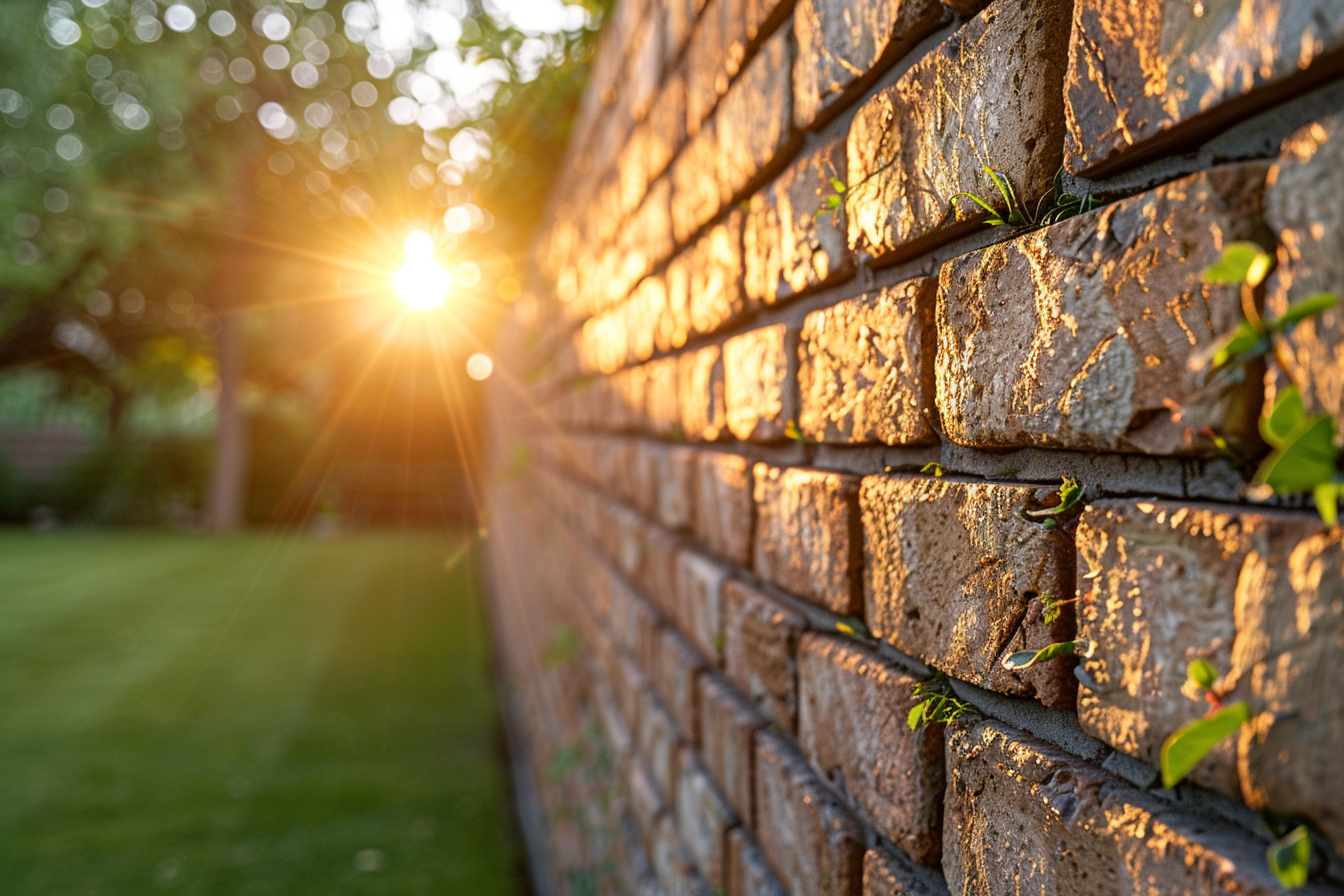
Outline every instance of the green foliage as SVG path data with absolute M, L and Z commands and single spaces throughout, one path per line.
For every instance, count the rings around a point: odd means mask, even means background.
M 1163 786 L 1169 788 L 1181 781 L 1214 746 L 1237 731 L 1250 717 L 1249 706 L 1242 701 L 1222 707 L 1202 718 L 1191 721 L 1166 738 L 1160 748 L 1160 767 Z
M 1063 477 L 1061 485 L 1056 493 L 1059 502 L 1052 506 L 1025 511 L 1025 515 L 1037 519 L 1057 517 L 1065 513 L 1079 503 L 1083 496 L 1083 488 L 1078 480 L 1070 477 Z
M 794 419 L 791 418 L 786 421 L 785 428 L 785 435 L 788 439 L 808 444 L 810 440 L 802 432 L 797 423 Z
M 815 213 L 814 220 L 818 220 L 826 214 L 831 214 L 833 222 L 837 220 L 839 215 L 843 210 L 844 195 L 847 188 L 845 182 L 834 176 L 829 176 L 827 185 L 830 192 L 823 188 L 819 188 L 815 191 L 817 196 L 822 198 L 822 205 Z
M 1029 211 L 1020 203 L 1013 187 L 1004 173 L 985 165 L 983 169 L 1002 200 L 1006 211 L 1000 211 L 992 201 L 977 194 L 963 191 L 955 193 L 951 198 L 954 204 L 957 198 L 966 198 L 970 200 L 988 215 L 985 223 L 990 226 L 1028 226 L 1034 223 Z
M 930 474 L 937 478 L 939 478 L 945 475 L 945 469 L 937 462 L 928 462 L 920 468 L 920 472 Z
M 989 226 L 1047 226 L 1091 210 L 1097 205 L 1091 193 L 1080 196 L 1068 193 L 1063 187 L 1063 168 L 1057 173 L 1051 188 L 1037 203 L 1034 210 L 1026 207 L 1020 200 L 1006 174 L 987 165 L 982 167 L 1002 201 L 1002 211 L 990 199 L 971 192 L 957 192 L 951 198 L 953 202 L 959 198 L 969 199 L 988 215 L 985 224 Z
M 1048 592 L 1039 595 L 1037 599 L 1042 606 L 1042 621 L 1046 624 L 1052 624 L 1060 618 L 1065 606 L 1076 603 L 1081 598 L 1077 597 L 1066 599 L 1060 599 Z
M 946 675 L 942 673 L 934 673 L 930 678 L 915 683 L 912 689 L 912 695 L 916 701 L 907 715 L 907 724 L 911 730 L 917 730 L 927 724 L 936 724 L 954 721 L 975 712 L 974 707 L 956 697 L 952 691 Z
M 1005 657 L 1002 661 L 1003 668 L 1012 671 L 1019 671 L 1061 656 L 1078 655 L 1086 658 L 1091 656 L 1097 644 L 1091 640 L 1081 639 L 1054 643 L 1035 651 L 1030 650 L 1016 652 Z
M 548 670 L 553 669 L 569 661 L 578 655 L 582 646 L 579 636 L 573 628 L 567 625 L 560 625 L 554 631 L 551 642 L 542 651 L 541 659 L 543 667 Z
M 860 619 L 853 617 L 844 617 L 835 623 L 835 631 L 865 643 L 872 644 L 875 640 L 865 623 Z
M 1219 676 L 1216 666 L 1208 659 L 1198 658 L 1187 665 L 1187 679 L 1193 686 L 1202 691 L 1211 691 Z
M 1307 882 L 1309 876 L 1312 851 L 1311 838 L 1308 828 L 1304 825 L 1299 825 L 1285 835 L 1272 842 L 1267 849 L 1266 855 L 1269 868 L 1282 885 L 1290 889 L 1301 887 Z
M 30 500 L 51 505 L 62 521 L 122 525 L 191 524 L 194 520 L 194 513 L 203 503 L 211 456 L 209 443 L 204 437 L 170 434 L 156 436 L 108 439 L 75 458 L 51 484 L 31 487 Z
M 1260 285 L 1273 267 L 1273 258 L 1257 244 L 1249 241 L 1231 242 L 1226 246 L 1220 260 L 1205 270 L 1202 275 L 1203 282 L 1211 284 L 1239 285 L 1245 282 L 1253 287 Z
M 1273 449 L 1260 465 L 1252 480 L 1253 484 L 1269 486 L 1277 494 L 1312 493 L 1323 521 L 1332 526 L 1337 523 L 1337 504 L 1343 479 L 1338 467 L 1340 451 L 1336 444 L 1335 422 L 1330 414 L 1308 415 L 1298 388 L 1291 386 L 1282 390 L 1269 413 L 1261 418 L 1261 435 Z

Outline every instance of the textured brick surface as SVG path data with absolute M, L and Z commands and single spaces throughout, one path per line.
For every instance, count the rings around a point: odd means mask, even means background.
M 827 209 L 826 201 L 836 195 L 834 180 L 844 185 L 846 178 L 844 140 L 832 141 L 788 168 L 773 184 L 750 199 L 744 234 L 745 286 L 747 294 L 752 300 L 769 305 L 850 275 L 853 266 L 846 238 L 843 208 Z
M 701 696 L 701 756 L 736 813 L 749 824 L 753 823 L 754 733 L 767 725 L 767 721 L 725 680 L 714 675 L 707 675 L 702 679 Z
M 1249 3 L 1217 0 L 1192 4 L 1175 0 L 1163 0 L 1138 6 L 1119 0 L 1078 0 L 1066 90 L 1068 125 L 1067 161 L 1070 171 L 1102 174 L 1136 163 L 1153 154 L 1199 137 L 1269 102 L 1295 79 L 1337 73 L 1344 64 L 1344 10 L 1328 0 L 1255 0 Z
M 912 732 L 907 723 L 915 680 L 851 641 L 834 636 L 807 633 L 800 642 L 798 664 L 799 692 L 799 743 L 807 758 L 833 781 L 843 780 L 843 787 L 871 823 L 914 859 L 926 865 L 937 865 L 941 849 L 941 807 L 943 787 L 942 725 L 931 725 Z
M 705 452 L 699 457 L 694 529 L 697 537 L 719 556 L 741 564 L 750 560 L 754 512 L 752 463 L 743 456 L 721 452 Z
M 994 722 L 984 722 L 957 732 L 949 741 L 944 867 L 953 894 L 1089 893 L 1105 896 L 1136 893 L 1267 894 L 1281 891 L 1262 861 L 1237 861 L 1237 855 L 1255 855 L 1261 849 L 1245 835 L 1166 812 L 1152 797 L 1061 751 Z
M 1047 191 L 1060 165 L 1063 138 L 1062 91 L 1071 4 L 1066 0 L 1045 0 L 1027 5 L 1014 0 L 997 0 L 901 77 L 859 109 L 848 136 L 849 186 L 846 196 L 850 245 L 877 257 L 911 254 L 919 244 L 949 238 L 959 229 L 952 195 L 965 190 L 998 199 L 982 168 L 987 165 L 1005 174 L 1023 200 L 1032 202 Z M 973 208 L 965 199 L 966 207 L 961 217 L 971 221 Z
M 943 6 L 935 0 L 863 0 L 857 3 L 838 0 L 800 0 L 794 14 L 794 28 L 798 50 L 793 75 L 795 114 L 799 127 L 808 128 L 814 121 L 848 101 L 879 70 L 900 57 L 941 24 L 945 15 Z
M 795 754 L 785 740 L 766 731 L 757 734 L 756 777 L 757 835 L 764 853 L 783 884 L 791 894 L 828 894 L 832 896 L 859 896 L 862 884 L 863 835 L 860 828 L 836 795 L 824 786 L 803 759 Z
M 1106 501 L 1089 508 L 1078 529 L 1080 566 L 1094 576 L 1079 605 L 1079 634 L 1096 640 L 1099 648 L 1083 666 L 1091 683 L 1079 691 L 1079 719 L 1084 729 L 1121 750 L 1156 765 L 1162 741 L 1183 724 L 1203 715 L 1208 706 L 1183 692 L 1187 663 L 1200 657 L 1212 661 L 1223 675 L 1216 687 L 1226 702 L 1246 700 L 1254 717 L 1238 737 L 1223 741 L 1197 766 L 1190 779 L 1243 798 L 1253 806 L 1270 806 L 1313 819 L 1337 843 L 1344 841 L 1344 787 L 1332 769 L 1332 754 L 1344 735 L 1344 696 L 1331 683 L 1336 652 L 1344 639 L 1344 542 L 1339 530 L 1327 530 L 1313 515 L 1276 512 L 1236 512 L 1214 507 L 1163 502 Z M 1161 627 L 1144 622 L 1161 614 Z
M 720 349 L 715 345 L 694 351 L 686 352 L 678 357 L 678 400 L 681 431 L 687 439 L 714 441 L 726 428 L 723 388 L 723 370 Z
M 724 198 L 735 196 L 769 165 L 782 155 L 795 136 L 791 119 L 791 87 L 790 76 L 792 61 L 789 29 L 782 29 L 764 44 L 723 98 L 715 118 L 715 129 L 718 142 L 720 181 Z
M 797 708 L 797 676 L 796 661 L 798 641 L 806 626 L 805 619 L 781 606 L 757 590 L 738 582 L 729 581 L 724 588 L 725 670 L 727 677 L 739 691 L 748 696 L 760 712 L 791 733 L 795 729 Z
M 1063 530 L 1050 530 L 1022 515 L 1024 510 L 1044 504 L 1050 489 L 918 477 L 884 476 L 864 478 L 861 494 L 865 547 L 865 611 L 873 634 L 949 674 L 1002 693 L 1033 696 L 1049 706 L 1072 706 L 1075 691 L 1068 659 L 1058 659 L 1017 673 L 1004 670 L 1000 660 L 1010 653 L 1071 639 L 1074 627 L 1068 613 L 1049 626 L 1041 618 L 1040 594 L 1067 595 L 1073 592 L 1072 545 Z
M 733 213 L 723 222 L 713 227 L 690 251 L 689 289 L 690 293 L 690 321 L 693 331 L 700 333 L 711 333 L 741 316 L 746 309 L 746 298 L 743 291 L 742 220 L 741 213 Z
M 1198 174 L 1018 239 L 952 260 L 941 273 L 938 302 L 937 401 L 948 438 L 978 447 L 1043 446 L 1165 454 L 1213 450 L 1207 438 L 1192 435 L 1205 425 L 1214 427 L 1243 446 L 1253 431 L 1256 398 L 1248 387 L 1210 382 L 1207 367 L 1196 365 L 1241 318 L 1236 288 L 1204 286 L 1200 273 L 1220 258 L 1222 244 L 1254 233 L 1265 169 L 1255 162 Z
M 723 347 L 725 410 L 728 430 L 738 439 L 767 441 L 781 439 L 785 435 L 787 421 L 796 417 L 794 389 L 790 381 L 789 334 L 786 323 L 757 329 L 729 339 Z
M 670 628 L 660 630 L 656 656 L 657 672 L 655 679 L 661 697 L 672 714 L 683 737 L 692 744 L 698 741 L 699 697 L 698 679 L 706 667 L 705 660 L 681 634 Z
M 1265 196 L 1265 216 L 1279 240 L 1279 266 L 1271 278 L 1265 309 L 1276 318 L 1293 302 L 1324 292 L 1344 293 L 1344 179 L 1338 175 L 1344 168 L 1344 115 L 1334 115 L 1308 125 L 1290 137 L 1270 174 Z M 1344 308 L 1339 306 L 1299 323 L 1287 337 L 1285 356 L 1311 413 L 1332 413 L 1339 427 L 1344 430 Z
M 649 691 L 641 696 L 636 734 L 636 749 L 645 762 L 657 790 L 665 799 L 674 794 L 677 750 L 679 741 L 676 721 L 653 692 Z
M 739 829 L 729 834 L 730 866 L 726 896 L 789 896 L 775 876 L 758 845 L 747 833 Z
M 729 572 L 728 567 L 713 559 L 691 551 L 684 551 L 679 555 L 677 570 L 678 606 L 678 624 L 703 655 L 716 663 L 722 663 L 723 634 L 722 589 Z
M 717 177 L 720 150 L 712 119 L 703 124 L 671 165 L 672 195 L 671 211 L 674 237 L 678 243 L 685 243 L 704 225 L 714 218 L 724 199 Z
M 938 281 L 925 277 L 808 314 L 801 332 L 799 380 L 800 398 L 799 427 L 806 438 L 820 442 L 881 442 L 891 445 L 919 445 L 936 441 L 934 406 L 934 363 L 936 340 L 932 317 Z
M 941 883 L 930 883 L 928 875 L 921 875 L 911 869 L 908 859 L 894 851 L 883 846 L 866 851 L 863 862 L 863 896 L 890 896 L 907 893 L 917 896 L 944 896 L 946 889 Z
M 674 802 L 676 825 L 679 839 L 685 845 L 693 863 L 711 888 L 723 888 L 728 874 L 728 831 L 738 823 L 737 817 L 721 795 L 702 763 L 692 750 L 684 749 L 680 752 L 676 797 Z
M 859 571 L 861 567 L 861 542 L 857 503 L 858 477 L 803 469 L 779 469 L 766 464 L 755 465 L 756 528 L 754 542 L 754 566 L 761 577 L 801 597 L 842 615 L 857 613 L 861 606 Z
M 706 882 L 697 872 L 684 846 L 678 839 L 675 822 L 669 814 L 659 817 L 651 852 L 653 868 L 664 896 L 711 896 L 711 892 Z

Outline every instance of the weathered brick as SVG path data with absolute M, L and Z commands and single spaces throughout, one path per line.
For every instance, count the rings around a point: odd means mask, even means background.
M 797 138 L 791 122 L 791 47 L 789 29 L 782 29 L 765 42 L 724 96 L 715 117 L 715 132 L 719 149 L 718 170 L 723 199 L 730 199 L 740 193 L 765 169 L 784 155 Z
M 919 863 L 937 866 L 941 849 L 941 809 L 943 786 L 942 725 L 930 725 L 913 732 L 906 721 L 914 702 L 912 690 L 916 680 L 878 658 L 873 652 L 837 636 L 806 634 L 800 642 L 798 661 L 799 699 L 799 744 L 805 755 L 832 780 L 843 779 L 843 787 L 874 826 Z
M 846 160 L 843 139 L 837 139 L 790 166 L 768 188 L 751 197 L 745 225 L 744 240 L 745 291 L 753 301 L 771 304 L 851 275 L 852 259 L 846 239 L 843 207 L 827 210 L 826 199 L 836 196 L 832 179 L 844 184 Z
M 1234 894 L 1266 896 L 1282 891 L 1263 861 L 1264 845 L 1244 834 L 1202 817 L 1182 816 L 1153 797 L 1066 753 L 998 723 L 989 721 L 959 729 L 949 738 L 944 853 L 944 868 L 951 892 L 988 896 L 1030 893 L 1084 893 L 1106 896 L 1137 893 Z
M 699 458 L 696 497 L 694 507 L 694 531 L 699 540 L 724 559 L 744 564 L 750 561 L 754 512 L 752 463 L 740 455 L 714 451 L 702 453 Z
M 636 757 L 631 763 L 629 776 L 627 782 L 627 790 L 632 815 L 639 826 L 645 847 L 651 845 L 660 818 L 667 813 L 667 801 L 665 795 L 661 793 L 646 765 L 640 757 Z
M 680 367 L 678 357 L 672 356 L 650 361 L 642 367 L 646 379 L 645 390 L 645 416 L 648 431 L 663 437 L 671 435 L 680 424 L 680 413 L 678 391 Z
M 1337 74 L 1344 66 L 1344 10 L 1330 0 L 1256 0 L 1250 3 L 1216 0 L 1196 4 L 1167 0 L 1136 6 L 1121 0 L 1077 0 L 1065 91 L 1068 132 L 1066 159 L 1070 171 L 1101 177 L 1196 140 L 1294 91 Z
M 685 80 L 678 71 L 666 76 L 657 98 L 650 109 L 643 130 L 645 136 L 639 145 L 643 152 L 643 165 L 650 179 L 658 177 L 665 171 L 686 140 L 685 121 Z
M 1258 396 L 1232 379 L 1212 380 L 1207 366 L 1197 363 L 1242 317 L 1236 287 L 1203 285 L 1200 273 L 1217 260 L 1227 241 L 1251 237 L 1256 229 L 1266 166 L 1253 162 L 1203 172 L 1014 240 L 957 258 L 943 267 L 938 298 L 937 402 L 948 438 L 975 447 L 1043 446 L 1156 454 L 1185 454 L 1213 449 L 1207 437 L 1191 437 L 1202 427 L 1213 427 L 1243 447 L 1252 437 Z
M 679 402 L 681 427 L 685 438 L 695 441 L 715 441 L 726 428 L 723 386 L 723 368 L 718 346 L 709 346 L 679 355 Z
M 692 331 L 691 312 L 691 279 L 698 262 L 695 251 L 691 249 L 683 252 L 670 261 L 662 278 L 666 288 L 664 313 L 656 320 L 654 330 L 654 342 L 659 351 L 666 352 L 681 348 L 688 340 Z
M 1051 530 L 1023 515 L 1023 511 L 1042 505 L 1051 492 L 1048 488 L 948 481 L 939 477 L 876 476 L 864 478 L 860 496 L 864 529 L 866 617 L 874 635 L 951 675 L 1002 693 L 1031 696 L 1050 706 L 1072 706 L 1076 692 L 1069 659 L 1057 659 L 1016 673 L 1004 669 L 1000 661 L 1011 653 L 1072 639 L 1074 628 L 1072 615 L 1065 611 L 1054 624 L 1045 624 L 1038 596 L 1046 593 L 1059 597 L 1073 593 L 1073 551 L 1069 536 L 1061 529 Z
M 729 832 L 729 869 L 726 896 L 789 896 L 775 876 L 754 838 L 744 830 L 740 828 Z
M 664 525 L 674 529 L 689 528 L 692 518 L 697 451 L 687 446 L 664 446 L 653 455 L 657 481 L 656 516 Z
M 723 620 L 721 591 L 729 571 L 727 567 L 704 555 L 686 549 L 679 555 L 677 568 L 678 608 L 678 624 L 703 655 L 718 664 L 722 663 Z
M 794 16 L 794 30 L 798 48 L 793 74 L 795 114 L 799 128 L 809 128 L 857 96 L 878 72 L 906 54 L 914 45 L 937 29 L 946 17 L 945 7 L 935 0 L 799 0 Z
M 743 271 L 742 248 L 742 214 L 735 212 L 713 227 L 690 251 L 689 306 L 692 331 L 701 334 L 710 334 L 741 317 L 748 307 L 742 284 Z
M 842 615 L 858 615 L 862 606 L 860 574 L 862 545 L 857 501 L 859 477 L 799 468 L 780 469 L 760 462 L 755 468 L 756 531 L 754 541 L 754 566 L 761 577 L 801 597 Z
M 879 846 L 865 852 L 863 863 L 863 896 L 894 896 L 907 893 L 913 896 L 946 896 L 946 887 L 938 877 L 931 880 L 927 874 L 922 874 L 913 868 L 907 857 L 883 846 Z
M 720 147 L 715 133 L 714 118 L 702 123 L 698 132 L 687 143 L 671 165 L 673 231 L 677 244 L 684 244 L 715 216 L 725 200 L 718 179 Z
M 807 624 L 801 616 L 784 608 L 755 589 L 736 581 L 728 581 L 723 589 L 725 674 L 731 683 L 751 699 L 758 710 L 789 732 L 796 731 L 797 695 L 797 677 L 796 662 L 798 641 Z
M 799 426 L 804 436 L 816 442 L 881 442 L 891 445 L 921 445 L 938 441 L 934 423 L 934 361 L 937 342 L 932 318 L 938 281 L 924 277 L 810 313 L 802 327 L 799 372 L 800 406 Z
M 676 753 L 679 743 L 676 721 L 653 691 L 646 691 L 641 695 L 635 741 L 637 752 L 647 766 L 659 793 L 669 797 L 674 793 Z
M 738 439 L 762 441 L 777 440 L 785 436 L 787 422 L 795 418 L 795 393 L 790 376 L 790 335 L 786 324 L 781 323 L 747 332 L 726 341 L 723 348 L 725 413 L 728 430 Z
M 701 756 L 733 808 L 749 825 L 753 819 L 754 733 L 767 725 L 767 720 L 757 713 L 747 701 L 723 679 L 714 674 L 706 674 L 701 680 Z
M 743 18 L 744 4 L 741 0 L 710 0 L 705 5 L 705 11 L 695 25 L 687 51 L 686 63 L 687 91 L 687 128 L 693 135 L 707 119 L 722 95 L 727 91 L 730 80 L 738 73 L 746 52 L 746 38 Z
M 728 830 L 738 824 L 738 818 L 720 794 L 715 784 L 694 751 L 683 748 L 679 760 L 677 794 L 675 801 L 675 820 L 680 841 L 684 844 L 694 864 L 711 888 L 725 888 L 728 869 Z
M 756 735 L 756 780 L 757 836 L 764 854 L 788 891 L 796 896 L 823 894 L 830 896 L 858 896 L 862 886 L 863 832 L 836 795 L 824 785 L 782 737 L 763 731 Z
M 706 667 L 703 657 L 677 632 L 670 628 L 663 628 L 658 642 L 656 682 L 660 695 L 676 720 L 678 728 L 686 740 L 693 744 L 698 742 L 699 698 L 698 679 Z
M 1225 702 L 1246 701 L 1253 715 L 1238 737 L 1223 741 L 1196 767 L 1190 779 L 1282 814 L 1310 818 L 1337 844 L 1344 843 L 1344 786 L 1330 762 L 1344 737 L 1344 694 L 1334 684 L 1344 641 L 1344 534 L 1308 514 L 1120 500 L 1099 502 L 1086 511 L 1078 529 L 1078 555 L 1092 577 L 1078 608 L 1080 635 L 1097 641 L 1096 653 L 1083 665 L 1090 683 L 1079 691 L 1079 719 L 1085 731 L 1156 766 L 1162 741 L 1182 725 L 1203 715 L 1208 705 L 1182 692 L 1189 661 L 1209 658 L 1223 675 L 1217 687 Z
M 677 836 L 675 823 L 671 815 L 664 815 L 659 818 L 651 850 L 653 868 L 664 896 L 712 896 L 705 882 L 696 871 Z
M 613 651 L 613 663 L 609 666 L 610 672 L 609 676 L 620 712 L 629 725 L 633 734 L 638 735 L 639 727 L 639 714 L 642 708 L 643 694 L 649 691 L 652 686 L 646 675 L 636 662 L 627 654 L 621 651 Z
M 662 78 L 664 55 L 664 18 L 660 15 L 647 15 L 640 23 L 627 52 L 625 77 L 622 86 L 632 117 L 637 121 L 642 120 L 648 112 L 657 93 Z
M 1338 175 L 1344 168 L 1344 115 L 1332 115 L 1300 129 L 1284 142 L 1283 151 L 1269 174 L 1265 197 L 1265 217 L 1279 239 L 1278 267 L 1271 276 L 1265 303 L 1267 312 L 1277 318 L 1291 303 L 1322 292 L 1344 292 L 1344 179 Z M 1310 413 L 1331 413 L 1340 429 L 1344 429 L 1344 321 L 1344 308 L 1337 307 L 1300 322 L 1283 339 L 1284 355 Z
M 1032 204 L 1049 190 L 1061 163 L 1063 136 L 1062 92 L 1071 0 L 1050 0 L 1025 5 L 1016 0 L 998 0 L 916 64 L 894 84 L 861 106 L 850 128 L 848 146 L 850 187 L 846 194 L 850 246 L 878 257 L 905 256 L 971 228 L 984 216 L 967 201 L 951 199 L 961 190 L 999 199 L 983 170 L 986 165 L 1004 173 L 1023 203 Z

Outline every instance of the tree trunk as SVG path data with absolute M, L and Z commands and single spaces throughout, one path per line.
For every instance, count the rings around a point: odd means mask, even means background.
M 218 362 L 219 392 L 216 410 L 216 450 L 206 514 L 208 527 L 214 532 L 227 532 L 243 526 L 247 475 L 248 443 L 247 419 L 240 401 L 244 370 L 243 326 L 237 313 L 226 311 L 219 317 L 220 327 L 216 340 Z

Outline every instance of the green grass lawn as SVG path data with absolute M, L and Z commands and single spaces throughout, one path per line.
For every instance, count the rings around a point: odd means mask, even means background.
M 288 894 L 513 894 L 523 891 L 495 726 L 473 552 L 462 555 L 462 534 L 381 533 L 321 540 L 270 535 L 221 539 L 161 534 L 30 534 L 0 532 L 0 892 L 7 894 Z

